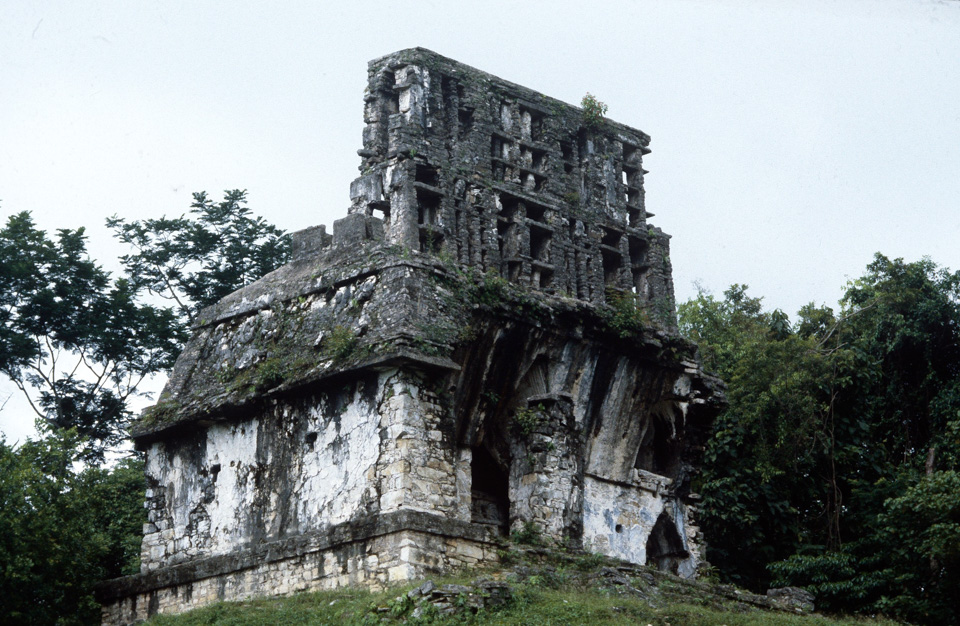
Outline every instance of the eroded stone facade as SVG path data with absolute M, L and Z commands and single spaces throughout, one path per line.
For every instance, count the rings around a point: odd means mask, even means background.
M 647 222 L 642 157 L 649 152 L 649 135 L 614 122 L 588 117 L 579 109 L 422 50 L 406 50 L 373 62 L 366 91 L 361 176 L 351 185 L 352 212 L 381 217 L 387 241 L 414 250 L 444 254 L 457 264 L 496 272 L 509 280 L 539 291 L 603 303 L 608 287 L 637 293 L 641 305 L 670 327 L 673 289 L 669 257 L 669 236 Z
M 650 137 L 612 121 L 585 117 L 581 110 L 423 50 L 414 48 L 372 61 L 365 105 L 361 176 L 351 187 L 352 205 L 330 234 L 321 226 L 294 234 L 294 261 L 204 311 L 157 405 L 145 413 L 132 432 L 137 446 L 147 452 L 147 510 L 140 574 L 102 585 L 105 624 L 126 624 L 159 612 L 176 612 L 216 601 L 358 584 L 382 586 L 454 567 L 494 561 L 510 530 L 693 576 L 700 556 L 695 496 L 688 488 L 712 419 L 723 403 L 722 385 L 700 369 L 695 346 L 677 336 L 666 234 L 647 224 L 641 160 Z

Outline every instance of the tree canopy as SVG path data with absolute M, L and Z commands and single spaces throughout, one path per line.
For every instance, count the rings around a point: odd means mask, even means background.
M 50 428 L 74 428 L 88 440 L 88 452 L 101 460 L 104 450 L 121 442 L 129 416 L 127 402 L 146 377 L 170 368 L 184 338 L 184 330 L 171 311 L 138 301 L 136 286 L 125 278 L 114 279 L 87 255 L 85 231 L 61 229 L 53 240 L 36 227 L 29 213 L 13 214 L 0 231 L 0 371 L 24 393 L 34 411 Z
M 0 231 L 0 371 L 22 391 L 38 417 L 50 428 L 74 428 L 85 439 L 88 456 L 101 461 L 105 452 L 123 440 L 130 415 L 128 404 L 146 378 L 169 369 L 178 355 L 189 326 L 200 309 L 285 263 L 289 257 L 289 238 L 279 229 L 253 214 L 246 205 L 246 191 L 231 190 L 216 204 L 203 192 L 195 193 L 190 216 L 130 221 L 114 218 L 107 221 L 118 239 L 134 249 L 121 258 L 127 275 L 115 279 L 87 254 L 85 229 L 61 229 L 53 239 L 37 228 L 27 212 L 12 215 Z M 164 307 L 154 295 L 171 301 Z
M 214 204 L 203 192 L 194 195 L 191 216 L 128 222 L 115 218 L 109 221 L 119 239 L 135 248 L 122 259 L 127 275 L 114 278 L 89 256 L 84 229 L 60 230 L 52 237 L 37 227 L 28 212 L 11 215 L 0 230 L 0 371 L 22 391 L 38 417 L 39 437 L 12 447 L 0 436 L 0 622 L 7 624 L 99 624 L 100 608 L 92 595 L 97 580 L 138 572 L 145 511 L 143 462 L 132 452 L 111 466 L 104 465 L 105 455 L 123 440 L 130 415 L 129 402 L 149 376 L 169 370 L 180 351 L 190 323 L 198 310 L 281 265 L 289 258 L 289 237 L 248 210 L 245 191 L 226 191 L 224 201 Z
M 107 222 L 119 240 L 132 247 L 133 253 L 120 257 L 135 288 L 146 290 L 172 302 L 180 319 L 192 324 L 199 310 L 216 302 L 223 297 L 275 269 L 290 259 L 290 239 L 280 230 L 254 214 L 247 208 L 246 190 L 226 191 L 223 201 L 216 203 L 210 200 L 205 192 L 194 193 L 190 216 L 129 221 L 114 216 Z
M 82 442 L 73 430 L 60 430 L 35 441 L 28 441 L 13 449 L 0 436 L 0 622 L 7 624 L 99 624 L 100 608 L 92 596 L 92 586 L 97 580 L 135 573 L 139 570 L 139 541 L 145 517 L 143 506 L 144 479 L 142 462 L 129 457 L 110 469 L 91 467 L 80 470 Z

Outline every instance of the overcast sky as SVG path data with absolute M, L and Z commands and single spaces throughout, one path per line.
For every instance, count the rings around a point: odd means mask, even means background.
M 671 256 L 679 301 L 696 294 L 695 282 L 718 295 L 731 283 L 745 283 L 770 306 L 792 313 L 809 301 L 835 306 L 846 281 L 860 276 L 875 252 L 916 260 L 924 256 L 953 269 L 960 269 L 960 6 L 956 0 L 735 0 L 443 2 L 439 0 L 337 3 L 314 2 L 1 0 L 0 5 L 0 217 L 28 209 L 43 229 L 87 227 L 92 255 L 113 270 L 122 251 L 103 224 L 113 213 L 133 220 L 187 212 L 192 192 L 206 190 L 219 199 L 224 189 L 247 188 L 252 209 L 287 231 L 341 218 L 349 205 L 348 185 L 358 174 L 366 61 L 398 49 L 420 46 L 574 104 L 588 91 L 609 105 L 609 117 L 651 134 L 653 153 L 645 158 L 647 203 L 653 223 L 673 235 Z M 29 431 L 32 420 L 22 404 L 13 399 L 0 414 L 0 430 L 14 441 Z M 12 387 L 0 383 L 0 404 Z

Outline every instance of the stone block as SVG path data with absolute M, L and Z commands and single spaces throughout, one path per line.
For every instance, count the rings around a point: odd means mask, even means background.
M 366 204 L 380 202 L 383 198 L 383 194 L 382 179 L 379 173 L 373 173 L 361 177 L 353 181 L 350 186 L 350 198 L 352 201 Z
M 483 561 L 485 556 L 483 549 L 477 545 L 469 542 L 460 542 L 456 547 L 458 555 L 470 558 L 476 561 Z
M 386 573 L 386 580 L 389 582 L 401 582 L 415 578 L 415 571 L 412 565 L 405 564 L 394 566 L 389 568 Z
M 359 245 L 367 241 L 382 240 L 384 236 L 383 222 L 378 218 L 355 213 L 334 221 L 333 245 L 343 248 Z
M 331 244 L 332 237 L 326 233 L 326 227 L 322 225 L 310 227 L 291 233 L 291 254 L 294 260 L 308 258 L 320 254 L 324 248 Z

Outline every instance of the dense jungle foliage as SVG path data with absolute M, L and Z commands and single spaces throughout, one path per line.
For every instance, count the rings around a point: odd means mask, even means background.
M 764 311 L 761 299 L 748 295 L 746 286 L 734 285 L 719 300 L 705 293 L 679 306 L 682 333 L 699 343 L 706 366 L 727 380 L 729 406 L 716 422 L 698 487 L 704 497 L 701 521 L 708 543 L 708 559 L 726 579 L 752 589 L 788 585 L 804 586 L 817 594 L 819 609 L 881 614 L 922 623 L 957 624 L 956 598 L 960 589 L 960 303 L 960 275 L 937 267 L 930 259 L 910 263 L 877 255 L 862 277 L 847 286 L 838 313 L 826 306 L 805 305 L 792 322 L 782 311 Z
M 799 585 L 816 592 L 822 610 L 884 615 L 921 623 L 958 624 L 954 601 L 960 591 L 960 276 L 925 260 L 910 263 L 877 255 L 861 278 L 849 284 L 837 310 L 808 304 L 792 320 L 781 311 L 767 311 L 745 286 L 735 285 L 718 298 L 706 293 L 678 306 L 682 333 L 700 344 L 705 365 L 727 381 L 730 405 L 718 419 L 696 487 L 703 497 L 700 522 L 709 543 L 708 558 L 724 579 L 758 591 L 770 586 Z M 126 276 L 113 278 L 88 256 L 83 230 L 61 230 L 52 238 L 36 228 L 28 213 L 13 214 L 0 230 L 0 372 L 26 394 L 37 417 L 39 438 L 17 444 L 0 438 L 0 624 L 86 624 L 99 620 L 91 589 L 97 580 L 138 571 L 144 483 L 140 459 L 118 446 L 130 417 L 129 403 L 147 377 L 165 372 L 175 360 L 190 322 L 202 306 L 274 269 L 289 258 L 289 238 L 246 208 L 245 192 L 234 190 L 217 204 L 196 193 L 190 215 L 174 219 L 108 222 L 131 253 L 121 258 Z

